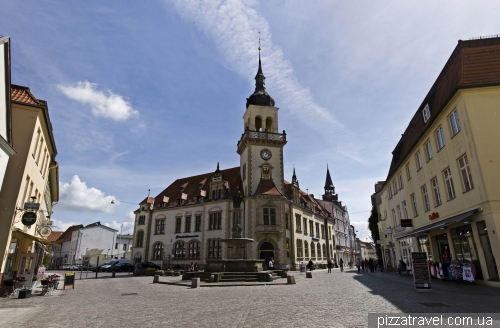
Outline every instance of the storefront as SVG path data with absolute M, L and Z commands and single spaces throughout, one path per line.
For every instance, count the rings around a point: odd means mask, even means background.
M 484 279 L 483 270 L 488 270 L 489 281 L 498 279 L 498 271 L 490 245 L 485 221 L 473 222 L 481 217 L 477 214 L 480 210 L 479 208 L 415 229 L 408 233 L 396 237 L 399 243 L 399 251 L 403 260 L 409 264 L 406 259 L 411 257 L 411 252 L 418 251 L 427 253 L 431 275 L 438 279 L 474 281 Z M 484 257 L 479 256 L 479 252 L 484 252 Z

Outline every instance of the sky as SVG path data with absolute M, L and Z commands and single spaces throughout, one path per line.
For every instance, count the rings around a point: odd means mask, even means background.
M 72 224 L 87 224 L 98 221 L 125 233 L 133 233 L 133 212 L 148 194 L 155 196 L 176 179 L 215 171 L 218 161 L 222 170 L 240 165 L 235 145 L 243 133 L 246 98 L 253 94 L 258 63 L 258 40 L 260 31 L 262 64 L 267 90 L 279 109 L 279 130 L 286 130 L 288 142 L 284 149 L 285 178 L 290 182 L 294 165 L 301 189 L 319 197 L 323 193 L 327 164 L 339 198 L 348 209 L 351 222 L 362 240 L 370 240 L 367 225 L 375 183 L 386 179 L 394 147 L 460 39 L 500 34 L 500 1 L 339 1 L 175 0 L 67 1 L 3 0 L 0 5 L 0 35 L 11 37 L 12 83 L 29 87 L 36 98 L 47 100 L 58 152 L 56 159 L 59 164 L 60 199 L 53 209 L 54 230 L 64 230 Z

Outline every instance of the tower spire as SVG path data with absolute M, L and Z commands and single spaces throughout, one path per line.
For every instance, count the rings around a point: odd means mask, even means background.
M 327 171 L 325 184 L 324 189 L 325 193 L 323 196 L 323 200 L 338 200 L 337 195 L 335 195 L 335 188 L 333 184 L 329 170 L 328 163 L 327 165 Z
M 299 187 L 299 183 L 297 178 L 296 175 L 295 171 L 295 167 L 293 167 L 292 185 L 296 185 L 294 186 Z
M 259 53 L 259 62 L 258 69 L 257 73 L 255 77 L 255 90 L 253 94 L 247 99 L 247 107 L 252 104 L 252 105 L 265 106 L 270 106 L 274 107 L 275 103 L 273 98 L 268 94 L 265 88 L 265 81 L 266 77 L 264 75 L 262 70 L 261 53 L 261 49 L 260 30 L 259 33 L 259 39 L 258 41 L 259 45 L 258 49 Z

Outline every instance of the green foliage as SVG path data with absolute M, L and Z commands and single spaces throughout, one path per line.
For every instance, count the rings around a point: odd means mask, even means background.
M 375 243 L 376 243 L 377 240 L 380 240 L 380 236 L 378 226 L 378 213 L 376 207 L 372 207 L 371 214 L 369 218 L 368 219 L 368 227 L 371 233 L 372 239 Z M 376 246 L 377 257 L 382 259 L 382 252 L 379 244 L 376 244 Z
M 51 257 L 49 256 L 45 256 L 42 261 L 42 266 L 46 267 L 47 269 L 49 266 L 51 261 Z

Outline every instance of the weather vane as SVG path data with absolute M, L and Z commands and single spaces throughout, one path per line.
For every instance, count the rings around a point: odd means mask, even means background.
M 260 43 L 260 31 L 258 32 L 259 34 L 259 45 L 258 50 L 260 51 L 261 50 Z

